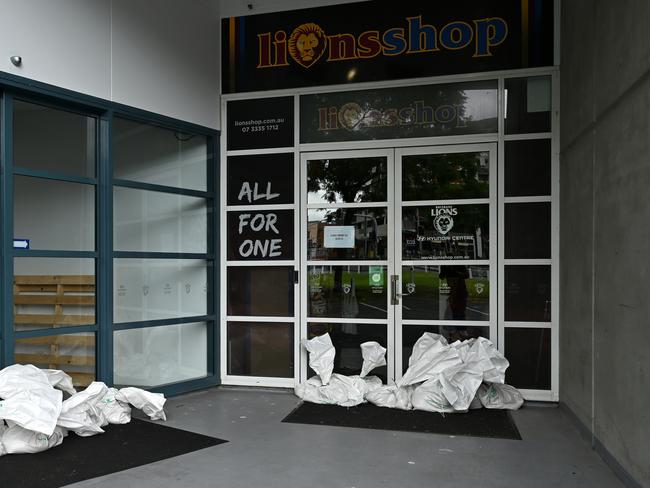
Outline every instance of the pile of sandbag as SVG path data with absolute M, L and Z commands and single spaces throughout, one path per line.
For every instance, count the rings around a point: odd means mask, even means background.
M 332 373 L 335 353 L 329 334 L 302 341 L 310 356 L 309 363 L 317 375 L 296 386 L 295 393 L 305 401 L 346 406 L 353 406 L 367 401 L 378 406 L 407 410 L 414 409 L 438 412 L 464 412 L 474 408 L 519 409 L 523 403 L 523 397 L 515 388 L 505 384 L 505 372 L 509 365 L 506 359 L 488 339 L 481 337 L 449 344 L 443 336 L 432 333 L 424 333 L 414 346 L 407 371 L 394 385 L 383 385 L 378 377 L 365 377 L 374 367 L 386 364 L 385 357 L 386 349 L 375 342 L 361 344 L 362 355 L 364 360 L 361 375 L 348 377 Z
M 103 433 L 103 427 L 109 424 L 125 424 L 131 421 L 131 406 L 140 409 L 153 420 L 167 420 L 163 407 L 166 400 L 162 394 L 152 393 L 136 388 L 111 389 L 101 382 L 93 382 L 83 391 L 77 393 L 69 376 L 61 370 L 42 370 L 32 365 L 21 365 L 15 364 L 0 371 L 0 455 L 9 454 L 40 452 L 61 444 L 70 431 L 80 436 L 90 436 Z M 64 392 L 67 397 L 64 401 Z

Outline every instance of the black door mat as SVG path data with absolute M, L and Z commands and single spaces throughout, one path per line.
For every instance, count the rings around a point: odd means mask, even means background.
M 32 454 L 13 454 L 0 457 L 0 485 L 4 488 L 54 488 L 140 466 L 223 443 L 227 441 L 134 418 L 127 424 L 106 426 L 104 434 L 83 438 L 71 433 L 64 439 L 62 445 L 40 453 Z
M 414 410 L 407 411 L 396 409 L 378 407 L 371 404 L 364 404 L 349 408 L 332 405 L 324 405 L 304 402 L 285 417 L 282 422 L 347 427 L 454 435 L 521 440 L 521 436 L 513 419 L 509 412 L 505 410 L 478 409 L 463 413 L 450 413 L 444 415 L 437 413 Z

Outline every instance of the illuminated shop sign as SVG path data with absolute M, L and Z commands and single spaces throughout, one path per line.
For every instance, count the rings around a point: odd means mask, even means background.
M 413 1 L 406 2 L 372 1 L 224 19 L 222 32 L 223 92 L 229 93 L 272 89 L 406 78 L 553 65 L 553 2 L 540 0 L 457 0 L 453 2 Z

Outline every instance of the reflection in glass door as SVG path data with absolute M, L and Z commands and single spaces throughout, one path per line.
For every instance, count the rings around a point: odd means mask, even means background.
M 388 349 L 387 366 L 374 371 L 385 383 L 400 378 L 406 367 L 413 344 L 425 332 L 441 333 L 451 341 L 484 335 L 496 342 L 496 295 L 490 289 L 496 282 L 496 144 L 475 144 L 371 151 L 339 151 L 324 153 L 304 153 L 301 158 L 302 196 L 302 233 L 301 338 L 309 338 L 329 332 L 336 349 L 335 372 L 358 375 L 362 362 L 359 345 L 366 341 L 376 341 Z M 313 375 L 302 352 L 301 382 Z
M 393 220 L 393 150 L 353 151 L 303 154 L 301 162 L 303 197 L 306 203 L 302 205 L 303 242 L 301 246 L 302 275 L 301 286 L 302 307 L 301 336 L 309 338 L 329 332 L 337 351 L 334 371 L 347 375 L 359 373 L 362 363 L 359 345 L 367 341 L 376 341 L 391 351 L 393 347 L 393 309 L 390 305 L 389 276 L 394 272 L 392 262 L 394 225 Z M 384 382 L 393 380 L 393 359 L 389 357 L 387 366 L 374 371 Z M 304 366 L 301 370 L 301 381 L 315 374 Z M 304 350 L 300 361 L 306 365 Z
M 396 149 L 396 207 L 395 260 L 397 285 L 393 302 L 396 306 L 395 349 L 396 379 L 406 370 L 413 345 L 424 332 L 434 332 L 444 335 L 450 342 L 481 336 L 489 338 L 496 343 L 497 321 L 496 282 L 496 144 L 473 144 L 400 149 Z

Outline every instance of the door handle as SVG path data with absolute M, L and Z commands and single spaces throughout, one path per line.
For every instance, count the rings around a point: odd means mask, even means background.
M 397 275 L 391 275 L 391 305 L 399 305 L 399 299 L 402 295 L 398 292 L 399 282 L 399 276 Z

